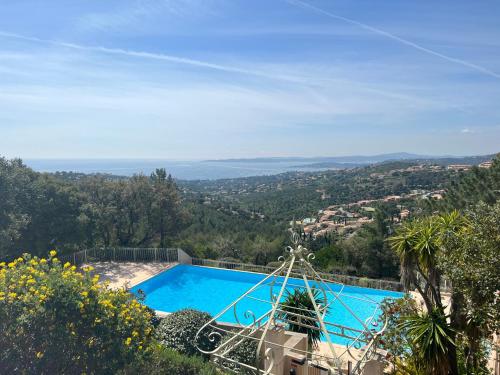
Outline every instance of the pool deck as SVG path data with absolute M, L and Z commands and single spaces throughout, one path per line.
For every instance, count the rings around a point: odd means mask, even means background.
M 91 266 L 95 269 L 91 272 L 100 276 L 100 281 L 109 283 L 109 287 L 114 289 L 121 288 L 130 288 L 154 276 L 159 273 L 176 265 L 178 263 L 165 263 L 161 262 L 153 263 L 121 262 L 94 262 L 96 263 L 87 264 Z

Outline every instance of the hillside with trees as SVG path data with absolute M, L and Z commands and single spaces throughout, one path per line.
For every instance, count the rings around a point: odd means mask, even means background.
M 468 200 L 493 202 L 498 198 L 499 174 L 498 160 L 490 169 L 473 168 L 470 172 L 456 171 L 430 165 L 416 167 L 413 161 L 393 161 L 349 170 L 308 173 L 298 172 L 270 176 L 211 181 L 176 181 L 161 168 L 150 176 L 138 175 L 129 178 L 107 175 L 87 175 L 75 173 L 38 173 L 27 167 L 19 159 L 9 160 L 1 158 L 0 163 L 0 258 L 15 257 L 28 248 L 34 254 L 41 255 L 54 248 L 63 253 L 94 247 L 180 247 L 195 257 L 232 260 L 265 265 L 276 260 L 287 243 L 291 219 L 313 216 L 330 204 L 349 204 L 361 199 L 380 199 L 386 196 L 407 194 L 414 190 L 429 191 L 445 188 L 448 192 L 440 202 L 429 199 L 407 199 L 399 202 L 415 216 L 447 207 L 462 208 Z M 388 246 L 386 239 L 398 225 L 397 214 L 400 210 L 397 203 L 380 201 L 374 205 L 375 211 L 371 216 L 372 222 L 355 231 L 342 234 L 333 232 L 321 237 L 307 236 L 307 246 L 317 253 L 317 266 L 324 270 L 368 277 L 398 278 L 398 260 Z

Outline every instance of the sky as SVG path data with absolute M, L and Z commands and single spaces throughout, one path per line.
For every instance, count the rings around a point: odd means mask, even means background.
M 2 0 L 0 4 L 0 156 L 30 158 L 157 158 L 185 160 L 279 156 L 312 156 L 365 155 L 404 151 L 430 155 L 467 155 L 500 152 L 500 2 L 495 0 L 475 1 L 466 0 L 420 1 L 368 0 L 57 0 Z

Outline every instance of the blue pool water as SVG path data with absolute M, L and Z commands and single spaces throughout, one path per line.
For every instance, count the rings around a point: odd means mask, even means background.
M 187 308 L 195 309 L 207 312 L 214 316 L 267 276 L 266 275 L 254 273 L 219 269 L 187 265 L 178 265 L 139 284 L 132 288 L 132 292 L 137 294 L 140 290 L 146 294 L 144 303 L 153 309 L 168 312 L 173 312 Z M 340 295 L 344 303 L 363 321 L 375 314 L 380 314 L 376 304 L 387 297 L 397 298 L 402 297 L 403 293 L 382 290 L 349 286 L 345 286 Z M 270 309 L 270 304 L 258 300 L 270 300 L 270 287 L 264 286 L 250 293 L 255 299 L 245 298 L 238 305 L 238 316 L 241 324 L 249 324 L 251 319 L 244 319 L 243 314 L 246 310 L 250 310 L 258 317 Z M 326 320 L 334 323 L 354 328 L 361 329 L 362 325 L 338 300 L 331 304 Z M 220 322 L 237 323 L 232 309 L 219 318 Z M 346 343 L 350 340 L 334 335 L 330 335 L 333 341 L 340 344 Z M 293 285 L 304 285 L 301 279 L 291 279 L 287 285 L 291 286 L 287 289 L 293 289 Z M 334 292 L 340 292 L 341 286 L 337 284 L 328 284 Z M 274 293 L 277 294 L 280 286 L 274 286 Z

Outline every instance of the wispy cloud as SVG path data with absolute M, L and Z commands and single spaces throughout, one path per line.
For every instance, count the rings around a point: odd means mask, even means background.
M 331 18 L 343 21 L 355 25 L 372 32 L 383 36 L 402 44 L 413 48 L 427 54 L 435 56 L 450 62 L 464 66 L 497 79 L 500 79 L 500 74 L 481 66 L 465 60 L 452 57 L 432 49 L 423 46 L 419 44 L 386 31 L 356 20 L 335 14 L 301 0 L 286 0 L 291 4 L 307 8 Z
M 426 100 L 410 95 L 370 86 L 361 82 L 336 78 L 331 78 L 324 76 L 316 77 L 304 75 L 278 73 L 269 69 L 264 70 L 250 69 L 188 58 L 160 53 L 155 53 L 117 48 L 113 48 L 98 46 L 90 46 L 61 41 L 38 38 L 0 30 L 0 36 L 56 46 L 78 50 L 131 57 L 149 59 L 196 67 L 249 76 L 284 82 L 313 88 L 319 86 L 330 85 L 335 84 L 350 85 L 365 92 L 389 98 L 406 101 L 413 105 L 430 104 Z
M 463 134 L 470 134 L 475 133 L 475 131 L 469 128 L 464 128 L 459 131 Z
M 77 22 L 77 28 L 85 30 L 96 30 L 100 31 L 111 30 L 123 30 L 137 25 L 142 26 L 147 25 L 147 19 L 154 17 L 169 17 L 173 19 L 187 16 L 192 17 L 196 15 L 207 14 L 213 14 L 213 9 L 207 0 L 202 1 L 192 0 L 141 0 L 132 2 L 122 1 L 119 2 L 119 7 L 108 11 L 88 13 L 82 16 Z

